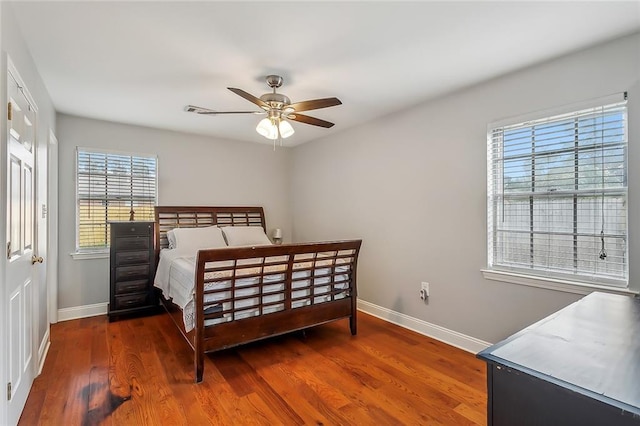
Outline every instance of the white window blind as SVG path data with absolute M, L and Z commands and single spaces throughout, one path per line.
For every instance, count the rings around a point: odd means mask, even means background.
M 627 114 L 626 100 L 597 107 L 515 124 L 489 128 L 488 138 L 488 259 L 490 268 L 547 277 L 554 277 L 576 281 L 626 287 L 628 283 L 627 198 Z
M 106 152 L 77 148 L 77 175 L 77 252 L 102 250 L 108 248 L 110 239 L 108 222 L 113 221 L 140 220 L 154 220 L 154 208 L 157 198 L 157 157 L 151 156 Z

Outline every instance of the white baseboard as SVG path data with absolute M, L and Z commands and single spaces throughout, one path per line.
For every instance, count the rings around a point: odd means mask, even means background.
M 64 321 L 95 316 L 106 314 L 107 312 L 108 302 L 96 304 L 72 307 L 68 308 L 63 308 L 58 310 L 58 321 Z
M 362 300 L 358 300 L 358 309 L 369 314 L 402 327 L 443 342 L 458 348 L 475 354 L 491 346 L 491 343 L 486 342 L 440 326 L 397 312 L 391 310 Z
M 50 347 L 50 327 L 48 327 L 39 346 L 38 355 L 38 366 L 37 375 L 41 374 L 48 351 Z

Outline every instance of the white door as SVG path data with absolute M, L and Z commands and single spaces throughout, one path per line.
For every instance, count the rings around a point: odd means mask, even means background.
M 34 195 L 35 169 L 35 109 L 28 101 L 23 88 L 19 86 L 14 76 L 8 72 L 8 89 L 10 116 L 8 121 L 7 168 L 7 225 L 6 270 L 7 320 L 8 354 L 7 374 L 8 382 L 7 422 L 11 425 L 17 423 L 27 398 L 34 376 L 34 308 L 33 304 L 35 287 L 34 280 L 35 275 L 32 261 L 39 261 L 34 250 L 37 246 L 35 239 L 35 199 Z

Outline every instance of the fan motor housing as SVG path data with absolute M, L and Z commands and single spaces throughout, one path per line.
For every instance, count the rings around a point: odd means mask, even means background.
M 286 96 L 282 94 L 278 93 L 268 93 L 260 96 L 260 99 L 266 103 L 267 103 L 273 107 L 277 108 L 281 108 L 284 106 L 290 105 L 291 103 L 290 99 Z

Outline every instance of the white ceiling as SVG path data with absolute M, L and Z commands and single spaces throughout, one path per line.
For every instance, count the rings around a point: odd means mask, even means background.
M 269 92 L 263 76 L 274 73 L 285 77 L 280 91 L 296 101 L 336 96 L 344 105 L 306 113 L 312 116 L 337 123 L 330 130 L 293 122 L 296 133 L 284 143 L 293 146 L 387 115 L 457 89 L 640 29 L 640 2 L 362 2 L 195 2 L 173 1 L 101 2 L 17 1 L 11 6 L 42 78 L 59 112 L 99 119 L 208 135 L 231 140 L 271 143 L 254 132 L 259 115 L 200 116 L 182 111 L 187 103 L 218 110 L 252 110 L 254 105 L 225 89 L 236 86 L 256 96 Z

